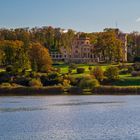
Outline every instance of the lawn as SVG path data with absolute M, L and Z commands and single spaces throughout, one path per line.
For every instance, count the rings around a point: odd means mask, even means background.
M 119 75 L 120 79 L 117 81 L 111 83 L 112 85 L 121 86 L 140 86 L 140 77 L 132 77 L 131 74 L 126 74 L 124 75 Z M 71 76 L 77 78 L 84 76 L 82 75 L 86 76 L 84 75 L 88 75 L 90 74 L 89 67 L 89 66 L 93 68 L 95 68 L 97 66 L 103 67 L 101 68 L 105 71 L 107 67 L 111 66 L 113 65 L 109 64 L 91 64 L 93 65 L 85 64 L 77 64 L 77 67 L 84 68 L 85 68 L 85 73 L 83 74 L 77 74 L 76 70 L 73 70 Z M 67 64 L 62 64 L 64 63 L 60 64 L 56 66 L 55 67 L 55 68 L 59 68 L 61 69 L 61 73 L 63 74 L 67 74 L 68 72 L 69 65 Z M 131 63 L 127 63 L 127 65 L 131 65 Z M 114 65 L 112 66 L 117 66 L 118 65 Z
M 103 67 L 101 68 L 104 70 L 109 66 L 111 66 L 111 64 L 77 64 L 77 67 L 81 68 L 85 68 L 85 74 L 89 74 L 89 66 L 93 68 L 97 66 Z M 68 71 L 69 65 L 67 64 L 62 63 L 58 65 L 54 65 L 55 68 L 60 68 L 61 69 L 61 73 L 63 74 L 68 73 Z M 76 72 L 76 70 L 73 70 L 73 75 L 77 75 Z M 112 66 L 116 66 L 118 65 L 114 65 Z
M 120 75 L 120 80 L 117 81 L 113 83 L 113 85 L 120 86 L 140 86 L 140 77 L 133 77 L 129 74 L 130 75 Z

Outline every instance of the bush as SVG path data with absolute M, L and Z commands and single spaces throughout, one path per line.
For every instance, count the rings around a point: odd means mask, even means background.
M 127 69 L 128 67 L 128 65 L 124 63 L 122 63 L 118 65 L 118 67 L 120 70 L 123 69 Z
M 129 73 L 128 70 L 124 70 L 126 69 L 122 70 L 118 73 L 121 75 L 124 75 Z
M 94 79 L 90 77 L 85 77 L 81 79 L 79 85 L 80 88 L 85 89 L 93 89 L 95 87 L 99 86 L 99 84 L 98 80 Z
M 140 57 L 135 57 L 134 60 L 134 62 L 140 62 Z
M 58 94 L 63 94 L 64 93 L 64 89 L 63 86 L 52 86 L 44 88 L 45 90 L 45 94 L 55 94 L 53 95 Z
M 10 65 L 6 67 L 6 72 L 8 72 L 8 73 L 13 71 L 13 67 L 14 66 Z
M 77 65 L 73 63 L 72 62 L 69 66 L 70 70 L 71 68 L 72 70 L 77 68 Z
M 59 80 L 60 77 L 58 73 L 49 73 L 48 75 L 44 75 L 40 77 L 41 81 L 44 87 L 45 86 L 49 86 L 58 85 L 60 82 L 60 78 Z
M 128 73 L 130 73 L 134 71 L 134 67 L 130 66 L 128 68 Z
M 11 84 L 9 83 L 2 83 L 0 86 L 1 87 L 11 87 Z
M 117 67 L 111 66 L 107 68 L 105 72 L 105 76 L 106 76 L 108 80 L 115 80 L 119 79 L 119 69 Z
M 5 72 L 0 72 L 0 83 L 7 83 L 11 82 L 11 75 L 9 73 Z
M 130 94 L 133 95 L 131 94 L 135 95 L 139 95 L 140 91 L 140 88 L 137 86 L 124 86 L 126 87 L 118 86 L 101 86 L 101 87 L 93 89 L 93 91 L 92 92 L 97 94 L 98 92 L 98 94 L 107 95 L 126 95 Z
M 133 66 L 135 71 L 140 71 L 140 63 L 136 62 L 138 63 L 134 63 Z
M 57 73 L 61 73 L 61 68 L 57 68 L 56 71 Z
M 68 70 L 69 75 L 70 74 L 72 73 L 72 69 L 70 67 Z
M 41 74 L 34 71 L 32 71 L 29 75 L 31 78 L 35 78 L 36 79 L 41 77 Z M 28 76 L 28 74 L 26 75 Z
M 70 82 L 70 85 L 75 86 L 77 86 L 77 82 L 78 84 L 80 80 L 80 78 L 71 77 L 69 78 Z
M 90 66 L 88 68 L 90 72 L 92 69 L 92 67 Z
M 40 80 L 38 79 L 31 79 L 33 80 L 29 81 L 29 86 L 32 87 L 42 87 L 42 84 Z
M 80 74 L 85 72 L 85 68 L 77 68 L 77 73 Z
M 20 87 L 25 87 L 23 86 L 15 83 L 11 83 L 12 88 L 13 87 L 17 87 L 15 88 Z
M 14 79 L 14 83 L 18 84 L 19 85 L 25 86 L 29 86 L 29 82 L 31 79 L 32 78 L 22 77 L 17 77 Z
M 95 77 L 98 81 L 102 81 L 104 77 L 104 73 L 101 67 L 98 67 L 94 68 L 93 72 L 92 72 Z
M 140 71 L 134 71 L 130 74 L 134 77 L 140 76 Z
M 69 87 L 70 85 L 70 80 L 66 79 L 64 79 L 63 82 L 63 86 L 65 87 Z

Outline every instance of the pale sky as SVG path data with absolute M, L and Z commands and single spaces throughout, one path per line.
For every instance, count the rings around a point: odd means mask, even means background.
M 140 33 L 140 0 L 0 0 L 0 28 L 7 28 L 30 27 L 34 27 L 49 26 L 65 28 L 66 29 L 71 28 L 77 31 L 91 32 L 100 31 L 107 27 L 116 27 L 116 26 L 125 32 L 139 31 Z

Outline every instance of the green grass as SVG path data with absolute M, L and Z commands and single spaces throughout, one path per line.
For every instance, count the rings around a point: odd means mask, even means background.
M 119 75 L 120 79 L 118 81 L 110 83 L 112 84 L 110 85 L 119 86 L 140 86 L 140 77 L 132 77 L 131 74 L 126 74 L 122 75 Z M 85 64 L 77 64 L 77 67 L 85 68 L 85 70 L 84 74 L 77 74 L 75 69 L 74 71 L 73 69 L 71 76 L 77 78 L 79 78 L 86 75 L 89 75 L 90 73 L 89 69 L 88 69 L 90 65 L 93 69 L 94 68 L 97 66 L 103 67 L 101 68 L 105 71 L 107 67 L 111 66 L 113 65 L 109 64 L 91 64 L 93 65 Z M 61 68 L 61 73 L 63 74 L 67 74 L 68 72 L 69 65 L 67 64 L 63 64 L 65 63 L 55 66 L 57 68 Z M 127 65 L 131 65 L 133 63 L 127 63 Z M 117 66 L 118 65 L 114 65 L 112 66 Z
M 113 85 L 120 86 L 140 86 L 140 77 L 133 77 L 130 75 L 121 75 L 120 78 L 121 79 L 113 83 Z
M 89 64 L 77 64 L 77 67 L 84 68 L 85 68 L 85 74 L 89 74 L 89 68 L 88 70 L 89 66 L 93 68 L 95 68 L 97 66 L 103 67 L 102 68 L 104 71 L 108 66 L 112 66 L 113 65 L 108 64 L 91 64 L 93 65 Z M 62 75 L 63 74 L 68 73 L 69 65 L 67 64 L 60 64 L 53 67 L 58 68 L 62 69 L 61 70 Z M 73 72 L 73 76 L 75 74 L 77 77 L 76 70 L 73 70 L 72 74 Z M 113 66 L 117 66 L 118 65 L 114 65 Z

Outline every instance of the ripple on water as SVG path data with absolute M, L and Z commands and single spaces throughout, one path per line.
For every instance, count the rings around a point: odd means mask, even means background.
M 100 97 L 96 96 L 74 96 L 64 97 L 59 97 L 30 97 L 22 99 L 22 97 L 18 98 L 0 98 L 0 140 L 140 140 L 140 96 L 104 96 Z

